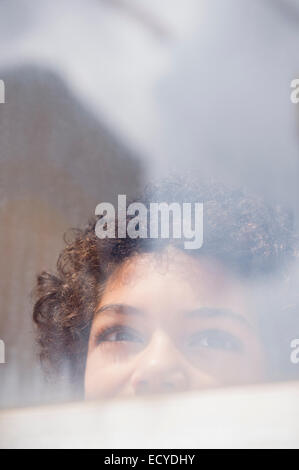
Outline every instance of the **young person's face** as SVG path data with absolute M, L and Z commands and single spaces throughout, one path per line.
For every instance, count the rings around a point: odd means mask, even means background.
M 89 341 L 85 377 L 85 398 L 128 396 L 150 393 L 169 392 L 257 382 L 263 379 L 265 365 L 263 348 L 260 341 L 254 314 L 251 308 L 246 288 L 219 265 L 207 259 L 194 260 L 188 255 L 174 249 L 169 249 L 161 255 L 150 254 L 138 255 L 120 266 L 108 282 L 93 319 Z

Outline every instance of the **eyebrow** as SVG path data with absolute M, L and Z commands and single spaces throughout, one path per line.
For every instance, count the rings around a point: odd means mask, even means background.
M 104 305 L 98 309 L 96 311 L 94 316 L 96 316 L 102 313 L 107 312 L 111 312 L 119 314 L 128 315 L 141 315 L 144 313 L 139 309 L 135 307 L 125 304 L 121 304 L 115 303 L 117 304 L 108 304 Z
M 229 309 L 217 308 L 202 307 L 188 312 L 186 312 L 186 316 L 191 317 L 197 317 L 197 316 L 201 317 L 216 318 L 214 317 L 229 318 L 235 320 L 252 329 L 253 327 L 249 321 L 246 318 L 239 314 Z
M 247 319 L 241 315 L 229 309 L 219 308 L 204 307 L 200 307 L 200 308 L 185 312 L 184 313 L 185 316 L 191 318 L 195 317 L 210 318 L 220 317 L 223 318 L 229 318 L 235 320 L 244 325 L 252 329 L 254 328 Z M 117 314 L 128 315 L 142 315 L 145 313 L 143 311 L 137 308 L 130 305 L 124 304 L 114 303 L 116 304 L 107 304 L 97 309 L 95 313 L 95 317 L 105 312 L 112 312 Z

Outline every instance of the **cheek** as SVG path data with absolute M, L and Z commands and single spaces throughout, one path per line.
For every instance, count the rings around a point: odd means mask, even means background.
M 86 399 L 107 398 L 111 398 L 123 393 L 123 392 L 127 387 L 134 369 L 133 361 L 130 360 L 121 362 L 112 362 L 106 358 L 99 350 L 95 350 L 88 353 L 86 365 L 84 387 Z
M 253 359 L 255 358 L 237 357 L 229 355 L 220 358 L 215 354 L 210 356 L 208 360 L 201 362 L 201 371 L 207 370 L 215 378 L 217 378 L 218 382 L 223 385 L 230 385 L 252 383 L 259 382 L 264 377 L 264 373 L 260 358 Z
M 199 369 L 208 371 L 213 376 L 223 385 L 231 385 L 253 383 L 259 382 L 265 378 L 265 358 L 262 351 L 251 349 L 253 350 L 246 350 L 241 354 L 232 354 L 224 352 L 220 353 L 216 351 L 213 351 L 202 357 Z

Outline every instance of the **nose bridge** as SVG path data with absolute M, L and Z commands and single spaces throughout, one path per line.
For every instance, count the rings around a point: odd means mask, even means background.
M 132 386 L 135 394 L 156 392 L 179 391 L 187 388 L 187 377 L 186 372 L 180 351 L 177 349 L 168 336 L 159 330 L 153 336 L 147 347 L 139 358 L 138 364 L 132 376 Z

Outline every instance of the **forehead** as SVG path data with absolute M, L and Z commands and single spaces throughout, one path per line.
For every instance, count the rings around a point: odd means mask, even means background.
M 101 300 L 100 305 L 107 303 L 123 303 L 132 305 L 145 311 L 188 310 L 207 306 L 224 307 L 239 311 L 244 311 L 246 306 L 247 292 L 244 286 L 236 279 L 221 265 L 215 261 L 207 258 L 194 258 L 175 248 L 169 248 L 161 253 L 151 253 L 136 255 L 121 265 L 110 278 L 107 284 Z

